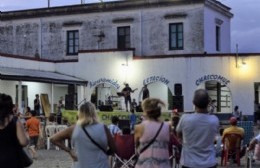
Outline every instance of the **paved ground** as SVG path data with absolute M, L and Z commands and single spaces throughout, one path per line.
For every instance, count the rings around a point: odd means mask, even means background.
M 52 149 L 50 150 L 40 149 L 42 150 L 38 150 L 38 157 L 30 168 L 71 168 L 72 164 L 72 160 L 69 155 L 65 152 L 61 150 L 56 150 Z M 247 163 L 246 158 L 248 157 L 243 157 L 241 160 L 241 165 L 240 167 L 247 167 Z M 252 168 L 260 168 L 260 161 L 254 161 L 256 162 L 252 163 Z M 236 164 L 232 163 L 227 163 L 229 164 L 225 167 L 231 168 L 235 168 L 238 167 Z M 256 136 L 259 132 L 259 129 L 258 129 L 255 127 L 254 131 Z M 218 163 L 220 166 L 220 157 Z M 218 168 L 224 168 L 224 167 L 218 166 Z
M 63 151 L 53 150 L 46 150 L 40 149 L 42 150 L 38 150 L 38 156 L 36 160 L 34 160 L 33 165 L 29 167 L 31 168 L 71 168 L 72 162 L 72 160 L 67 153 Z
M 71 168 L 72 162 L 72 161 L 68 154 L 63 151 L 53 150 L 46 150 L 42 149 L 38 151 L 38 156 L 37 160 L 34 160 L 34 162 L 32 166 L 29 168 Z M 241 159 L 241 163 L 242 162 L 240 167 L 246 167 L 246 157 L 245 157 Z M 260 161 L 258 161 L 253 163 L 252 168 L 259 168 L 260 166 Z M 234 168 L 239 167 L 235 164 L 231 163 L 226 167 L 230 168 Z M 217 166 L 220 168 L 224 168 L 225 167 Z M 220 161 L 219 159 L 219 163 L 220 165 Z

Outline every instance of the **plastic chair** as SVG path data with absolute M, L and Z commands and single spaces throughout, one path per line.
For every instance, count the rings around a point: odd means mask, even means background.
M 233 159 L 236 161 L 238 166 L 240 166 L 240 157 L 241 143 L 242 139 L 241 135 L 237 134 L 230 133 L 232 134 L 226 134 L 223 138 L 222 143 L 223 141 L 223 149 L 221 157 L 221 166 L 223 166 L 223 160 L 224 162 L 224 166 L 226 166 L 228 161 L 230 157 Z M 231 157 L 236 157 L 234 158 Z
M 69 127 L 66 125 L 56 125 L 56 132 L 59 132 Z M 65 142 L 65 146 L 68 147 L 69 143 L 68 139 L 66 139 Z M 59 150 L 58 146 L 57 149 L 58 150 Z
M 134 135 L 132 134 L 123 135 L 119 134 L 116 134 L 114 138 L 117 151 L 116 152 L 113 158 L 112 168 L 130 168 L 134 167 L 133 163 L 134 163 L 135 150 Z
M 56 133 L 56 126 L 54 125 L 46 125 L 45 128 L 45 132 L 47 140 L 47 150 L 51 149 L 50 148 L 50 137 Z

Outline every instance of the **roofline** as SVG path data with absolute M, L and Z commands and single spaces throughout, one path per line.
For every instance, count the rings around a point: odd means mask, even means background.
M 29 56 L 16 55 L 12 54 L 4 53 L 0 53 L 0 57 L 14 58 L 17 59 L 29 60 L 43 62 L 55 63 L 66 62 L 78 62 L 78 59 L 74 59 L 60 60 L 53 60 L 38 58 L 33 57 Z
M 45 8 L 32 9 L 24 10 L 10 11 L 4 12 L 0 12 L 0 20 L 4 21 L 7 20 L 20 19 L 35 18 L 40 17 L 59 16 L 88 13 L 91 13 L 100 12 L 129 10 L 146 8 L 159 7 L 167 7 L 172 5 L 195 4 L 203 3 L 208 0 L 170 0 L 150 1 L 150 2 L 146 0 L 127 0 L 123 1 L 114 1 L 98 3 L 86 4 L 74 5 L 64 6 Z
M 260 56 L 260 53 L 211 53 L 210 54 L 204 53 L 195 53 L 191 54 L 179 54 L 159 55 L 136 55 L 134 54 L 133 58 L 136 59 L 155 59 L 174 58 L 178 58 L 197 57 L 217 57 L 221 56 L 224 57 L 237 56 L 237 55 L 240 56 Z M 42 58 L 38 59 L 32 57 L 15 55 L 10 54 L 0 53 L 0 57 L 16 58 L 17 59 L 31 60 L 43 62 L 58 63 L 74 62 L 78 62 L 78 59 L 58 60 L 54 60 L 40 59 Z M 134 48 L 130 48 L 128 49 L 123 49 L 125 50 L 119 49 L 107 49 L 87 50 L 79 50 L 79 53 L 96 53 L 101 52 L 99 53 L 106 52 L 112 52 L 129 51 L 133 51 L 133 53 L 135 53 L 135 49 Z
M 229 56 L 235 57 L 240 56 L 238 57 L 245 56 L 243 57 L 253 56 L 260 57 L 260 53 L 213 53 L 209 54 L 201 53 L 196 53 L 194 54 L 182 54 L 166 55 L 160 55 L 144 56 L 138 56 L 136 55 L 132 58 L 135 60 L 153 59 L 159 59 L 176 58 L 188 58 L 205 57 L 203 58 L 212 57 L 231 57 Z
M 82 85 L 86 85 L 87 87 L 88 81 L 82 81 L 66 80 L 57 79 L 47 78 L 33 77 L 29 76 L 25 76 L 11 75 L 6 75 L 0 74 L 0 79 L 5 80 L 20 81 L 37 82 L 47 83 L 62 84 L 71 84 Z

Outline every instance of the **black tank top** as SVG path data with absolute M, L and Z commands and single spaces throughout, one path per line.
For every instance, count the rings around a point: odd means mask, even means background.
M 0 167 L 7 168 L 22 168 L 22 167 L 18 165 L 18 154 L 19 144 L 16 133 L 16 118 L 13 118 L 11 122 L 3 129 L 0 129 Z

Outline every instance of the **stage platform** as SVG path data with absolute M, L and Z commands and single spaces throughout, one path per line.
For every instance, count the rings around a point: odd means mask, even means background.
M 97 113 L 99 117 L 100 122 L 104 123 L 105 124 L 110 124 L 112 116 L 117 116 L 122 120 L 128 120 L 131 114 L 132 113 L 123 111 L 119 111 L 113 110 L 115 111 L 98 111 Z M 70 124 L 74 124 L 76 121 L 77 115 L 77 111 L 73 110 L 65 110 L 62 112 L 62 116 L 68 119 L 68 120 Z M 169 112 L 163 112 L 162 114 L 162 118 L 163 120 L 168 119 L 170 119 L 171 113 Z M 140 118 L 143 113 L 141 112 L 136 112 L 135 113 L 138 117 L 139 122 L 140 120 Z

